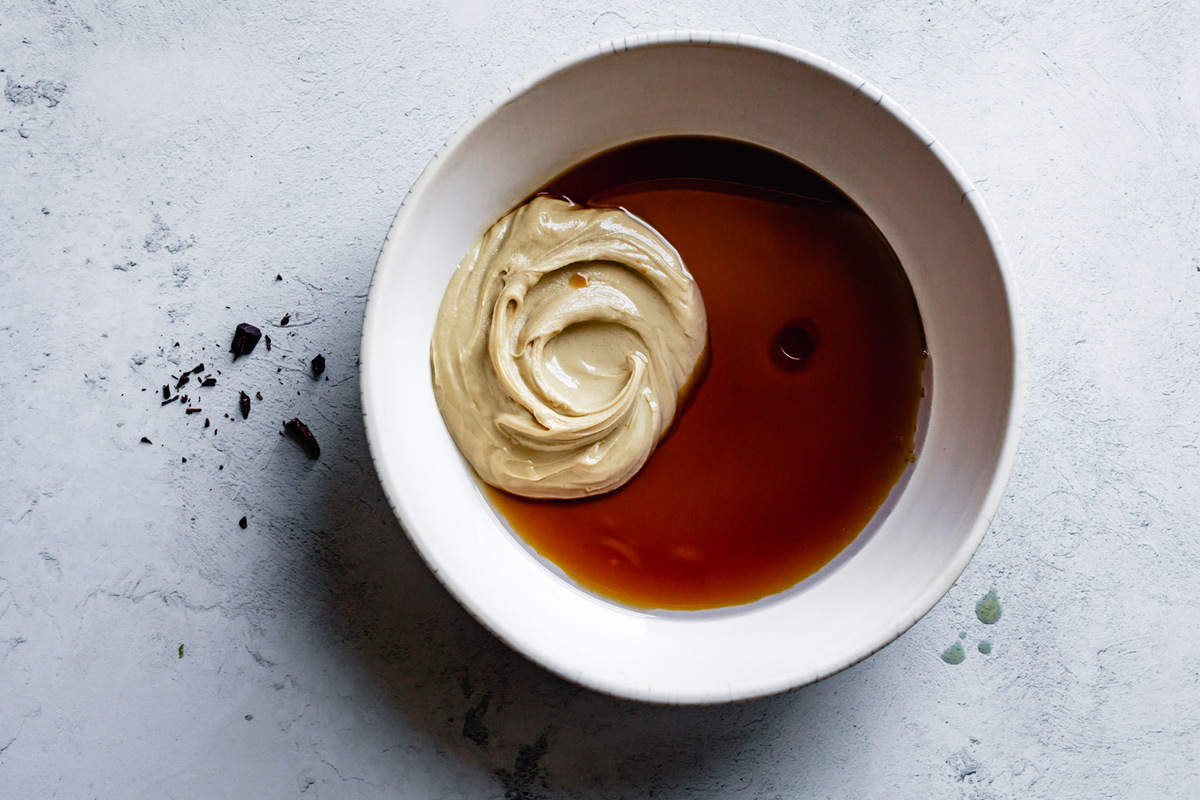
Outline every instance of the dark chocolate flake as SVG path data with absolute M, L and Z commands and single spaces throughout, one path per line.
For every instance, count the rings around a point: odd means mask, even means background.
M 311 360 L 311 371 L 314 378 L 317 378 L 324 372 L 326 365 L 325 359 L 322 354 L 318 354 Z
M 248 521 L 246 516 L 242 516 L 239 521 L 238 524 L 241 529 L 246 529 L 248 525 Z
M 281 274 L 277 274 L 275 277 L 276 282 L 277 281 L 281 281 L 283 280 Z
M 235 361 L 238 356 L 247 355 L 252 352 L 261 337 L 261 333 L 258 328 L 248 323 L 240 323 L 236 327 L 230 350 L 233 354 Z
M 146 444 L 152 444 L 152 441 L 148 438 L 144 436 L 140 438 L 140 442 Z
M 190 371 L 194 374 L 198 374 L 204 371 L 204 364 L 200 363 Z
M 287 326 L 290 321 L 290 313 L 286 313 L 281 319 L 279 324 L 282 326 Z
M 171 403 L 175 402 L 179 397 L 178 395 L 174 395 L 165 400 L 160 403 L 160 406 L 164 406 Z
M 255 396 L 257 400 L 262 401 L 263 399 L 261 392 L 256 392 Z
M 211 377 L 206 377 L 201 383 L 201 387 L 209 388 L 215 386 L 217 382 L 215 378 Z
M 162 395 L 164 400 L 169 399 L 170 395 L 170 389 L 169 385 L 165 384 L 162 387 Z
M 190 407 L 185 409 L 185 413 L 189 415 L 192 414 L 201 412 L 203 408 L 195 407 Z
M 247 419 L 250 412 L 251 404 L 249 396 L 243 391 L 239 393 L 239 408 L 243 419 Z
M 272 344 L 271 338 L 268 334 L 264 338 L 266 349 L 270 352 Z
M 311 459 L 317 459 L 320 454 L 320 447 L 315 437 L 307 426 L 296 417 L 284 423 L 284 431 L 287 436 L 302 447 L 307 456 Z
M 177 389 L 181 388 L 189 382 L 190 378 L 190 373 L 184 372 L 179 378 L 175 385 L 176 390 Z

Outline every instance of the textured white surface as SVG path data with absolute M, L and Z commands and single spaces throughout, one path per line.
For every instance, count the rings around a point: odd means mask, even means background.
M 0 449 L 9 464 L 0 473 L 0 797 L 966 797 L 971 798 L 1187 796 L 1200 776 L 1200 663 L 1191 622 L 1200 615 L 1197 490 L 1200 456 L 1200 7 L 1190 3 L 892 3 L 832 10 L 827 3 L 521 4 L 456 3 L 452 9 L 373 4 L 58 3 L 0 6 Z M 753 704 L 682 710 L 621 703 L 560 682 L 507 650 L 466 616 L 414 556 L 380 495 L 364 446 L 354 365 L 364 293 L 381 239 L 402 195 L 440 143 L 515 76 L 600 39 L 685 25 L 762 33 L 825 55 L 872 80 L 915 114 L 967 168 L 1006 237 L 1025 306 L 1029 383 L 1023 443 L 1008 495 L 979 553 L 950 595 L 905 637 L 864 663 L 813 687 Z M 168 374 L 201 361 L 224 372 L 194 417 L 155 399 Z M 224 352 L 234 323 L 258 321 L 276 342 L 230 370 Z M 325 452 L 313 463 L 275 434 L 280 419 L 297 414 L 312 426 Z M 996 626 L 977 622 L 973 603 L 995 586 L 1005 610 Z M 230 421 L 239 387 L 264 392 L 247 421 Z M 297 362 L 321 351 L 330 381 L 312 382 Z M 952 667 L 938 657 L 963 631 L 967 660 Z

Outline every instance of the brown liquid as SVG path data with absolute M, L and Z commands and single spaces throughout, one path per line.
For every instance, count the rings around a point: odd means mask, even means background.
M 785 589 L 824 566 L 854 539 L 879 508 L 911 460 L 921 388 L 924 336 L 912 291 L 894 254 L 868 217 L 829 182 L 790 159 L 751 145 L 704 137 L 680 137 L 635 143 L 605 153 L 552 180 L 542 191 L 596 206 L 620 206 L 650 223 L 677 248 L 703 293 L 710 329 L 710 364 L 674 427 L 639 474 L 617 492 L 581 501 L 536 501 L 487 489 L 496 508 L 529 544 L 585 588 L 638 608 L 694 609 L 742 604 Z

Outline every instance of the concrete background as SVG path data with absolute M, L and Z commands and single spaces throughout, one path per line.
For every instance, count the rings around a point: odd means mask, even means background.
M 1199 485 L 1200 469 L 1200 4 L 1188 3 L 1037 2 L 735 2 L 492 3 L 106 2 L 0 2 L 0 508 L 0 796 L 7 798 L 561 798 L 975 798 L 1200 796 Z M 508 650 L 463 613 L 414 555 L 380 495 L 361 432 L 355 362 L 363 303 L 378 246 L 403 194 L 440 144 L 512 79 L 597 40 L 683 26 L 764 34 L 824 55 L 867 77 L 912 111 L 966 167 L 1005 234 L 1022 295 L 1028 338 L 1028 412 L 1014 476 L 989 536 L 954 590 L 912 631 L 865 663 L 803 691 L 733 706 L 674 710 L 620 702 L 562 683 Z M 168 375 L 201 361 L 223 373 L 194 417 L 157 401 Z M 275 342 L 231 369 L 225 351 L 235 323 L 258 322 Z M 274 432 L 294 414 L 311 424 L 325 452 L 313 463 Z M 994 587 L 1004 615 L 991 627 L 975 619 L 975 602 Z M 263 392 L 247 421 L 232 420 L 238 389 Z M 325 354 L 330 381 L 311 381 L 300 360 Z M 939 657 L 962 634 L 966 661 L 953 667 Z

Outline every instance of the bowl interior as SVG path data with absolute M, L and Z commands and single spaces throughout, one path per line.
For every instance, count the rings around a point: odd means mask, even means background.
M 933 140 L 876 90 L 834 66 L 790 48 L 738 37 L 696 42 L 684 36 L 639 39 L 570 59 L 484 112 L 435 159 L 409 195 L 384 245 L 371 288 L 362 344 L 362 387 L 368 437 L 383 486 L 418 550 L 443 582 L 477 618 L 515 648 L 569 679 L 618 695 L 667 702 L 712 702 L 766 694 L 812 681 L 855 662 L 892 640 L 932 607 L 966 565 L 997 504 L 1015 443 L 1017 360 L 1011 299 L 994 237 L 969 185 Z M 860 205 L 888 239 L 909 277 L 921 312 L 937 383 L 918 460 L 851 555 L 800 589 L 724 614 L 649 614 L 623 608 L 581 590 L 552 571 L 510 534 L 484 498 L 441 421 L 429 378 L 429 341 L 442 293 L 459 259 L 485 228 L 542 183 L 580 160 L 626 141 L 672 134 L 706 134 L 745 140 L 787 154 L 826 176 Z

